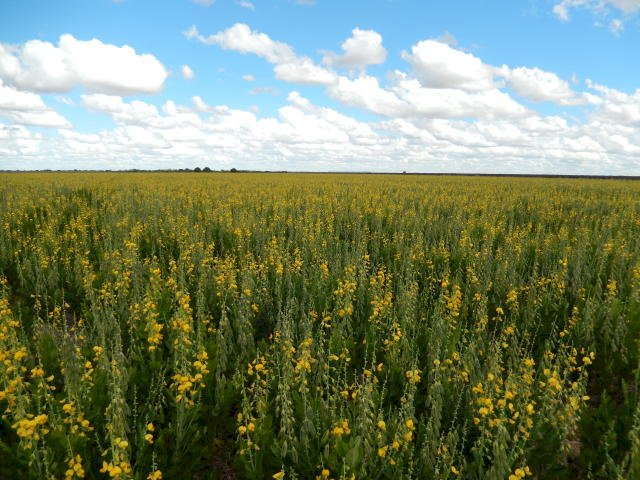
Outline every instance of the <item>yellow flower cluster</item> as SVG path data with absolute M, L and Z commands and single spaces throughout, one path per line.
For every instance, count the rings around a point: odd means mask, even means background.
M 446 303 L 447 310 L 450 316 L 455 320 L 460 316 L 460 309 L 462 305 L 462 292 L 460 288 L 457 284 L 454 284 L 451 289 L 451 293 L 446 293 L 444 296 Z M 443 281 L 443 287 L 447 284 Z
M 171 384 L 171 388 L 176 390 L 176 402 L 183 404 L 188 408 L 194 405 L 194 400 L 201 388 L 205 387 L 204 375 L 207 375 L 209 372 L 207 364 L 208 356 L 206 350 L 196 354 L 196 358 L 192 363 L 193 371 L 186 373 L 177 373 L 172 376 L 173 383 Z
M 62 409 L 65 416 L 63 423 L 70 426 L 70 433 L 77 434 L 81 437 L 86 437 L 86 432 L 90 432 L 94 430 L 91 426 L 89 420 L 86 419 L 83 412 L 78 412 L 76 407 L 73 402 L 66 403 L 62 400 L 63 405 Z
M 154 424 L 150 422 L 146 424 L 146 432 L 144 436 L 145 440 L 148 444 L 153 444 L 154 440 L 153 433 L 155 430 Z
M 119 464 L 109 463 L 103 460 L 102 468 L 100 469 L 100 473 L 108 473 L 111 478 L 118 480 L 124 475 L 129 476 L 132 472 L 131 465 L 127 462 L 120 462 Z
M 37 441 L 41 439 L 43 435 L 49 434 L 49 428 L 47 428 L 48 418 L 47 414 L 40 414 L 36 416 L 32 414 L 27 414 L 26 418 L 24 418 L 14 423 L 12 427 L 20 438 L 26 440 L 25 448 L 29 449 L 33 447 L 33 441 Z
M 162 480 L 163 478 L 162 472 L 159 470 L 154 470 L 147 476 L 147 480 Z
M 420 383 L 421 379 L 421 371 L 417 369 L 413 369 L 406 372 L 406 377 L 409 382 L 409 383 L 414 384 Z
M 82 463 L 82 458 L 79 454 L 69 460 L 67 464 L 68 468 L 65 472 L 65 480 L 71 480 L 74 478 L 85 478 L 85 472 Z
M 347 436 L 351 434 L 351 429 L 350 429 L 348 420 L 344 419 L 335 424 L 335 425 L 331 431 L 331 433 L 335 436 L 339 438 L 343 436 L 343 435 L 347 435 Z
M 523 467 L 525 468 L 517 468 L 514 472 L 514 473 L 509 475 L 508 480 L 520 480 L 524 478 L 526 477 L 524 476 L 532 476 L 532 472 L 528 466 Z
M 316 362 L 312 355 L 313 338 L 307 338 L 299 344 L 294 360 L 294 372 L 298 378 L 305 373 L 310 373 L 312 365 Z

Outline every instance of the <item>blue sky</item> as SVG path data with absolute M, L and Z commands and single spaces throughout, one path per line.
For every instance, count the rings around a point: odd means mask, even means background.
M 105 169 L 189 167 L 321 170 L 421 171 L 604 174 L 640 174 L 640 0 L 566 0 L 421 2 L 404 0 L 332 1 L 259 0 L 81 1 L 7 0 L 0 5 L 0 169 Z

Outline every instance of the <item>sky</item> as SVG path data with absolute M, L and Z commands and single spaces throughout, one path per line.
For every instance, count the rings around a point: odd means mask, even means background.
M 640 0 L 541 0 L 501 1 L 348 0 L 1 0 L 0 5 L 0 170 L 73 169 L 146 169 L 193 168 L 307 171 L 334 171 L 640 175 Z

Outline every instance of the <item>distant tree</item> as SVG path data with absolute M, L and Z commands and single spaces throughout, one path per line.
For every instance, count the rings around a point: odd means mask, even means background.
M 207 166 L 203 168 L 203 172 L 211 172 L 211 169 Z
M 195 167 L 194 172 L 200 172 L 202 171 L 200 167 Z
M 237 172 L 237 169 L 236 168 L 232 168 L 231 167 L 230 172 L 235 173 Z

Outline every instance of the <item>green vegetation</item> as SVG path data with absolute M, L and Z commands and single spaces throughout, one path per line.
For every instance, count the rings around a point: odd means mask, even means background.
M 0 174 L 0 477 L 38 479 L 274 478 L 279 479 L 584 479 L 640 478 L 639 340 L 640 336 L 640 182 L 592 180 L 338 175 L 216 174 L 77 174 Z

